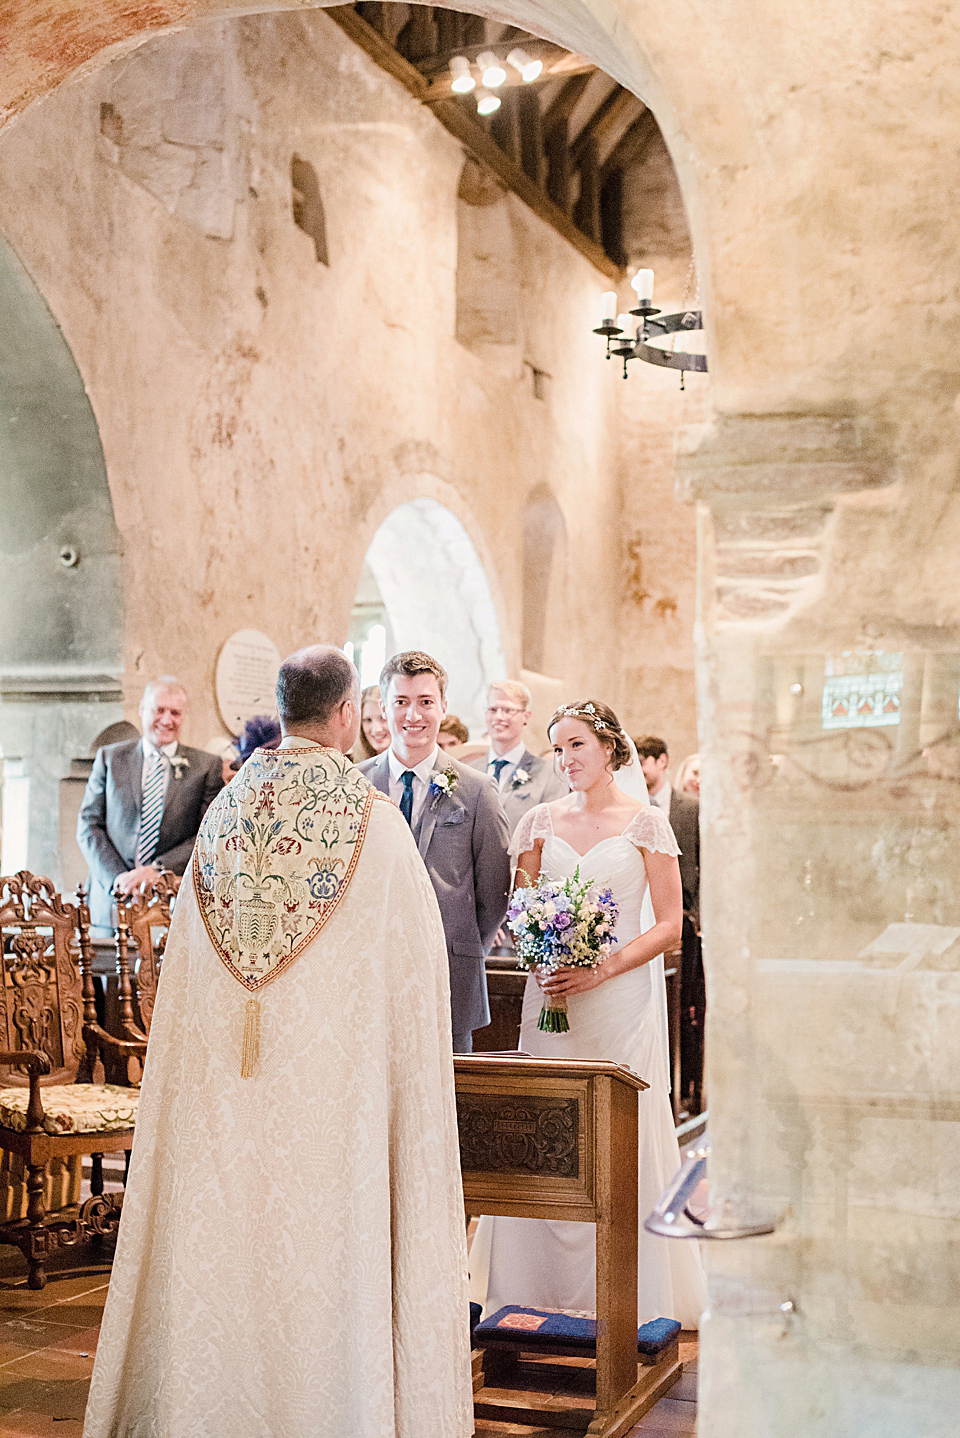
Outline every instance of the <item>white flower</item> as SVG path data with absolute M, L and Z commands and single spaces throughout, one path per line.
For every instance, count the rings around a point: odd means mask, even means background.
M 179 780 L 182 776 L 182 771 L 190 767 L 190 762 L 183 754 L 176 754 L 171 756 L 169 761 L 172 767 L 174 778 Z
M 459 783 L 459 777 L 453 768 L 447 770 L 435 772 L 432 777 L 429 791 L 434 797 L 435 802 L 442 796 L 452 795 Z
M 515 790 L 530 782 L 530 775 L 528 771 L 518 767 L 515 771 L 511 781 L 511 788 Z

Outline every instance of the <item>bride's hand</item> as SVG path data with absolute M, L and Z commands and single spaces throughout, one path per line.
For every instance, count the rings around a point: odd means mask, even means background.
M 564 967 L 542 975 L 537 973 L 537 981 L 543 992 L 548 995 L 568 995 L 584 993 L 596 988 L 603 980 L 600 968 Z

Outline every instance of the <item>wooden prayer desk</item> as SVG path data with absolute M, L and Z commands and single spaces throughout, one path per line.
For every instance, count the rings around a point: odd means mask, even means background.
M 474 1355 L 476 1417 L 587 1432 L 594 1438 L 621 1438 L 682 1374 L 676 1342 L 651 1367 L 638 1366 L 637 1337 L 638 1158 L 638 1094 L 649 1086 L 630 1071 L 613 1063 L 474 1055 L 454 1058 L 464 1200 L 467 1213 L 584 1221 L 596 1223 L 597 1296 L 596 1407 L 565 1406 L 561 1398 L 525 1391 L 504 1379 L 521 1376 L 522 1370 L 510 1353 L 485 1349 L 483 1377 L 478 1354 Z

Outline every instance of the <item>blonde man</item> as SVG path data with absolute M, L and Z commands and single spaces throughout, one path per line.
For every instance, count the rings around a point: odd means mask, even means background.
M 489 686 L 486 715 L 490 746 L 489 752 L 466 762 L 489 775 L 497 788 L 512 834 L 525 814 L 537 804 L 551 802 L 569 792 L 568 785 L 549 760 L 538 757 L 526 748 L 523 738 L 524 731 L 531 719 L 531 695 L 521 682 L 505 680 Z

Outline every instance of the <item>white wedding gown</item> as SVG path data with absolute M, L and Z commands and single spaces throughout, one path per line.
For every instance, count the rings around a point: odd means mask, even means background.
M 554 1058 L 610 1060 L 630 1068 L 651 1085 L 639 1095 L 639 1214 L 641 1223 L 681 1164 L 669 1096 L 669 1068 L 663 957 L 620 975 L 583 994 L 568 996 L 569 1033 L 543 1033 L 536 1027 L 544 996 L 530 974 L 523 999 L 520 1048 L 531 1055 Z M 471 1297 L 484 1304 L 484 1317 L 507 1303 L 596 1312 L 595 1229 L 592 1223 L 484 1216 L 480 1221 L 471 1252 Z M 541 876 L 560 879 L 575 872 L 611 889 L 620 909 L 616 937 L 621 947 L 651 927 L 654 921 L 641 847 L 675 855 L 679 852 L 670 824 L 658 807 L 644 807 L 620 836 L 602 840 L 582 856 L 554 833 L 548 805 L 539 805 L 525 817 L 513 840 L 515 854 L 527 851 L 542 837 Z M 679 1319 L 685 1329 L 696 1328 L 707 1299 L 698 1245 L 694 1240 L 669 1240 L 649 1234 L 640 1226 L 638 1262 L 638 1324 L 657 1317 Z

